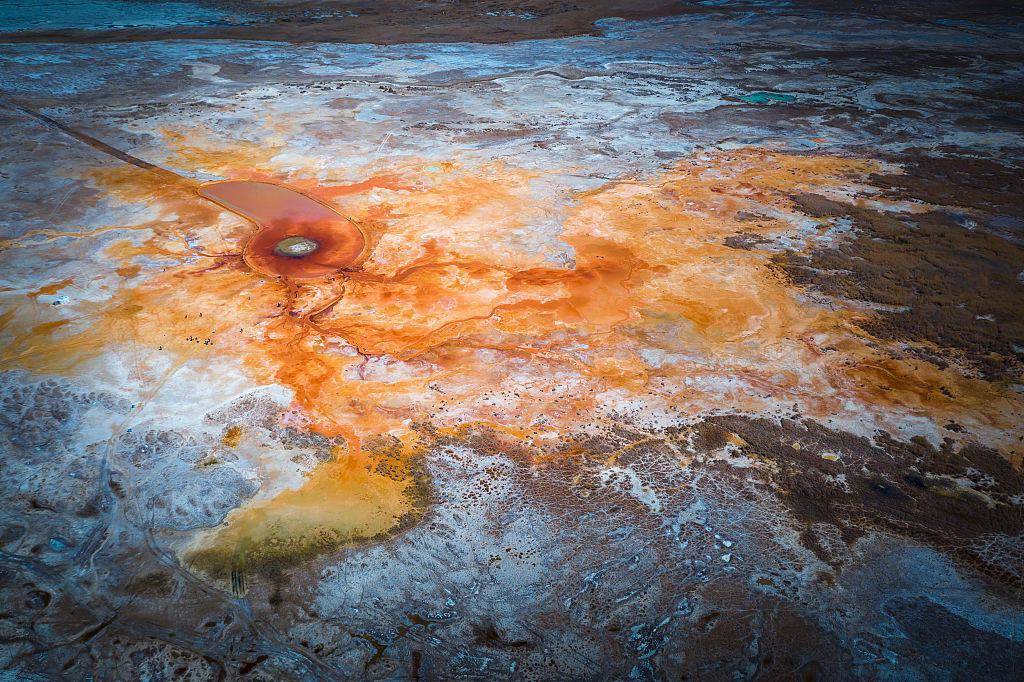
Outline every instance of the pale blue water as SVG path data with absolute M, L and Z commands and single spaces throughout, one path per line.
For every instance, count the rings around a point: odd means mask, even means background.
M 752 104 L 789 103 L 795 101 L 796 97 L 793 95 L 783 93 L 764 91 L 758 91 L 739 96 L 739 99 Z
M 160 28 L 187 25 L 242 23 L 247 19 L 243 16 L 189 2 L 145 2 L 125 0 L 0 0 L 0 32 L 31 31 L 62 29 L 77 29 L 94 30 L 124 28 Z

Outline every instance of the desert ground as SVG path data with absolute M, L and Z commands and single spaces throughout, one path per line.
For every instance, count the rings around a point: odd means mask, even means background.
M 0 679 L 513 680 L 1009 680 L 1020 679 L 1024 634 L 1024 12 L 1016 3 L 761 1 L 324 2 L 7 0 L 0 9 Z

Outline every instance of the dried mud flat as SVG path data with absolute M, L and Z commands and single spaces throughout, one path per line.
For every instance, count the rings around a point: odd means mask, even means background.
M 1 35 L 0 296 L 0 669 L 13 679 L 972 679 L 1016 680 L 1024 646 L 1024 209 L 1020 40 L 1024 19 L 1012 5 L 972 8 L 937 2 L 926 19 L 912 2 L 878 7 L 733 2 L 641 4 L 613 3 L 265 3 L 140 5 L 107 20 L 103 3 L 55 28 L 30 8 L 11 15 L 23 29 Z

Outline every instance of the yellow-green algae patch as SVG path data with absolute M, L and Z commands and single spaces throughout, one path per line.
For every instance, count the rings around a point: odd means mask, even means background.
M 430 501 L 430 483 L 418 456 L 409 457 L 399 450 L 373 450 L 351 453 L 339 447 L 334 449 L 332 459 L 317 466 L 302 486 L 238 509 L 230 514 L 223 525 L 200 536 L 185 553 L 185 561 L 193 569 L 217 580 L 230 580 L 236 585 L 238 575 L 255 574 L 272 575 L 319 555 L 335 551 L 346 545 L 371 540 L 380 540 L 411 526 L 423 516 Z

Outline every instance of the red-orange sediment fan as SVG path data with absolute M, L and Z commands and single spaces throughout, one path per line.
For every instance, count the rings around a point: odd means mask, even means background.
M 326 205 L 302 193 L 273 183 L 241 180 L 208 182 L 197 189 L 200 195 L 255 223 L 258 229 L 244 246 L 243 258 L 249 266 L 262 274 L 298 279 L 315 279 L 353 268 L 358 263 L 367 241 L 355 222 Z

